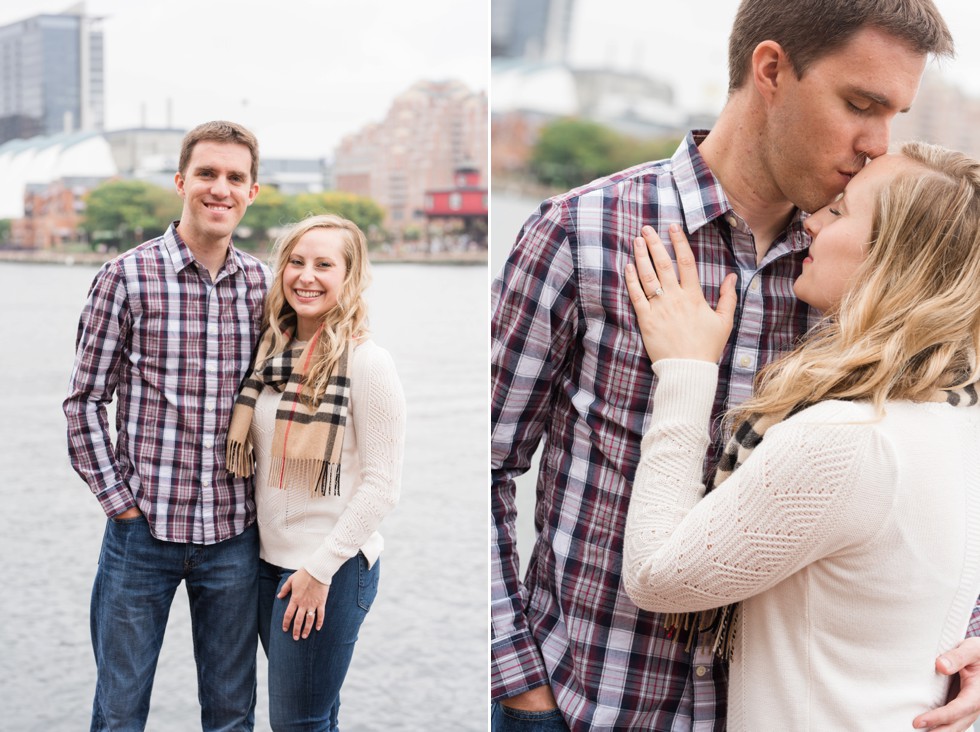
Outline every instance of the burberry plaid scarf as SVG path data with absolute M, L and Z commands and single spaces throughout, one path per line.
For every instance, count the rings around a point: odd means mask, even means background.
M 740 602 L 719 608 L 690 613 L 671 613 L 666 615 L 664 625 L 671 637 L 680 630 L 714 633 L 712 652 L 729 661 L 732 657 L 740 620 Z M 741 424 L 726 445 L 711 483 L 706 489 L 706 493 L 716 489 L 745 462 L 764 437 L 769 428 L 804 408 L 805 404 L 782 416 L 768 415 L 751 417 Z M 964 388 L 955 390 L 945 390 L 937 394 L 937 401 L 945 401 L 954 406 L 975 406 L 978 402 L 977 384 L 971 384 Z M 686 647 L 689 651 L 697 633 L 690 632 L 677 635 L 678 642 L 686 635 Z
M 266 385 L 283 394 L 276 412 L 269 483 L 282 488 L 296 484 L 312 493 L 340 495 L 340 464 L 350 396 L 349 361 L 351 346 L 347 346 L 330 377 L 326 391 L 319 401 L 311 406 L 302 396 L 302 386 L 310 367 L 321 330 L 306 343 L 292 342 L 283 352 L 270 355 L 274 334 L 268 328 L 260 340 L 256 356 L 255 367 L 244 383 L 235 405 L 229 430 L 226 455 L 226 469 L 239 477 L 249 477 L 254 471 L 254 453 L 248 436 L 257 398 Z

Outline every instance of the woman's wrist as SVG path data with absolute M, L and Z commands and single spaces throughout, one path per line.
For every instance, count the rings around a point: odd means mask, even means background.
M 718 365 L 712 362 L 693 359 L 681 359 L 672 358 L 655 361 L 652 368 L 658 379 L 654 399 L 653 421 L 710 421 L 717 386 L 718 372 Z

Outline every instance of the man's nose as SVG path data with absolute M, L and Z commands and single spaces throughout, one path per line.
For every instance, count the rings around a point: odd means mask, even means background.
M 211 189 L 213 195 L 224 197 L 224 196 L 228 195 L 229 187 L 226 177 L 220 175 L 215 177 Z
M 881 118 L 870 120 L 868 127 L 858 143 L 858 151 L 871 159 L 887 153 L 890 140 L 890 120 Z

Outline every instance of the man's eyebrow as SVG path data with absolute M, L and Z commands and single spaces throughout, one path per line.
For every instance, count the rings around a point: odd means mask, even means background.
M 215 173 L 216 171 L 214 166 L 207 164 L 201 164 L 193 169 L 193 172 L 198 174 L 207 173 Z M 229 170 L 227 174 L 229 177 L 234 176 L 238 176 L 244 178 L 249 174 L 243 170 Z

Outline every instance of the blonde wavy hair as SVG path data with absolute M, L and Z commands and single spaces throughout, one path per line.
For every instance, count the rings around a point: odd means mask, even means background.
M 333 214 L 311 215 L 289 228 L 276 242 L 273 252 L 274 280 L 266 299 L 263 326 L 275 333 L 270 355 L 278 354 L 285 350 L 295 331 L 295 312 L 286 300 L 283 285 L 284 270 L 296 245 L 305 234 L 315 229 L 332 229 L 340 233 L 344 246 L 343 253 L 346 272 L 336 305 L 323 315 L 323 328 L 314 352 L 314 363 L 303 386 L 303 394 L 311 404 L 318 403 L 325 391 L 328 381 L 349 341 L 368 335 L 368 313 L 363 294 L 371 282 L 366 239 L 359 227 L 351 221 Z
M 795 410 L 825 400 L 868 400 L 883 414 L 885 400 L 929 401 L 938 390 L 963 387 L 980 379 L 976 355 L 980 350 L 980 163 L 963 154 L 923 143 L 906 143 L 900 152 L 913 162 L 877 192 L 868 252 L 853 281 L 859 284 L 846 294 L 837 310 L 825 318 L 797 349 L 763 369 L 757 378 L 755 396 L 728 413 L 726 420 L 732 430 L 753 415 L 770 415 L 780 418 Z

